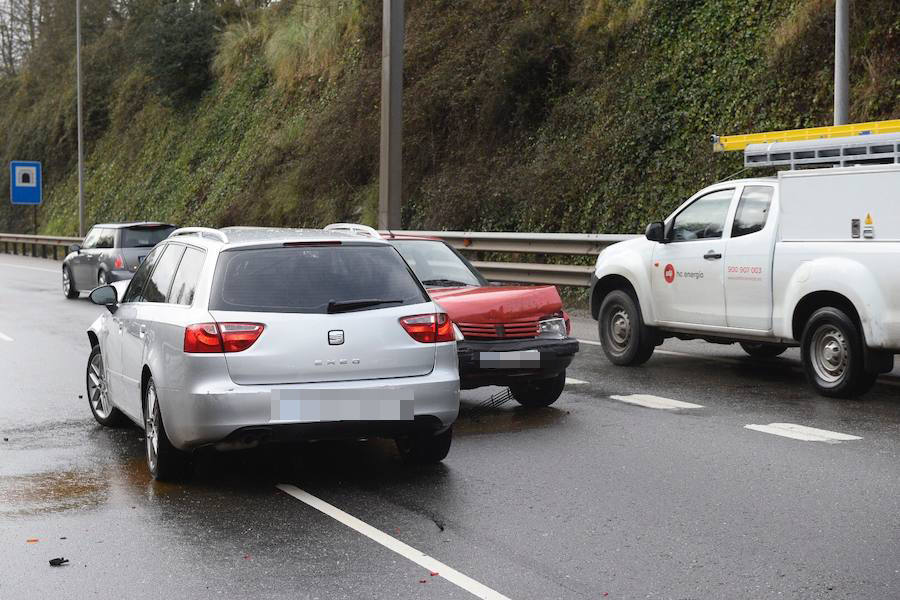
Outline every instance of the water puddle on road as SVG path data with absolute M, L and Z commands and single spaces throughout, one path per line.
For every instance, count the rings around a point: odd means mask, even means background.
M 68 471 L 48 472 L 0 477 L 0 516 L 19 516 L 58 512 L 69 510 L 95 507 L 105 502 L 109 492 L 109 480 L 100 472 L 69 470 Z

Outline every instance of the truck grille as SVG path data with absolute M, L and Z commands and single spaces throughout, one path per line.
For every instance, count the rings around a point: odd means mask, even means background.
M 464 323 L 457 323 L 457 325 L 466 339 L 491 339 L 514 338 L 533 338 L 538 336 L 539 332 L 539 325 L 537 321 L 529 321 L 527 322 L 488 324 Z

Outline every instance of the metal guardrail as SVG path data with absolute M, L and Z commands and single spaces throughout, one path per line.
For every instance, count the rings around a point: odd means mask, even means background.
M 545 263 L 546 256 L 560 256 L 564 255 L 594 257 L 609 245 L 637 237 L 632 235 L 562 233 L 539 233 L 431 231 L 393 230 L 394 234 L 440 238 L 465 253 L 486 278 L 496 281 L 534 283 L 586 287 L 589 283 L 593 268 L 588 265 Z M 59 248 L 66 249 L 70 244 L 82 242 L 82 238 L 0 233 L 0 247 L 5 253 L 26 254 L 48 258 L 48 248 L 56 261 L 61 258 Z M 480 260 L 480 253 L 526 254 L 535 258 L 536 262 L 507 262 Z
M 74 243 L 80 243 L 83 239 L 79 237 L 70 237 L 18 234 L 0 233 L 0 248 L 6 253 L 28 255 L 45 258 L 60 259 L 60 255 L 65 256 L 67 247 Z M 61 254 L 60 249 L 64 250 Z

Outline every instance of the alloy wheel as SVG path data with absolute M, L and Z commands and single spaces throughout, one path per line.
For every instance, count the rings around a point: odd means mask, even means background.
M 157 421 L 157 397 L 152 380 L 148 383 L 147 394 L 145 424 L 145 435 L 148 465 L 152 471 L 155 467 L 157 461 L 159 446 L 159 429 Z
M 88 388 L 89 400 L 94 411 L 101 419 L 109 418 L 111 407 L 109 402 L 107 384 L 105 377 L 105 371 L 103 363 L 102 354 L 98 352 L 92 359 L 89 364 L 88 381 Z

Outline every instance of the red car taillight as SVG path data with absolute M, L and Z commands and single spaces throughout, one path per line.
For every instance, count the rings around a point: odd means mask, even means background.
M 250 347 L 260 336 L 265 326 L 259 323 L 204 323 L 191 325 L 185 327 L 184 344 L 184 353 L 227 353 L 240 352 Z
M 433 313 L 429 314 L 411 316 L 400 319 L 400 323 L 409 335 L 417 341 L 424 343 L 432 343 L 454 341 L 454 336 L 452 323 L 446 313 Z
M 116 256 L 115 259 L 114 264 L 114 268 L 117 269 L 122 269 L 124 266 L 124 262 L 122 257 L 120 256 Z

